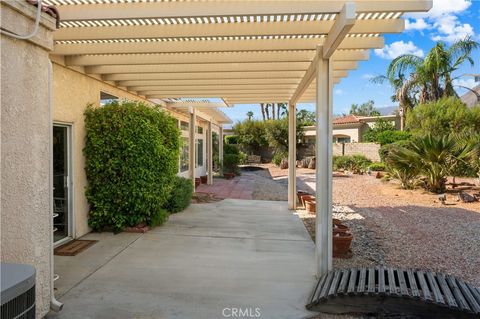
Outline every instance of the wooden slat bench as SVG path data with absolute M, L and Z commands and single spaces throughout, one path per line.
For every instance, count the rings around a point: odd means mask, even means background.
M 307 309 L 326 313 L 341 314 L 353 313 L 372 314 L 378 314 L 425 317 L 432 318 L 480 318 L 480 289 L 473 286 L 457 278 L 439 273 L 428 272 L 417 270 L 392 268 L 388 267 L 338 269 L 329 272 L 320 278 L 307 305 Z
M 248 155 L 247 158 L 247 164 L 251 165 L 252 164 L 261 164 L 261 156 L 255 155 Z

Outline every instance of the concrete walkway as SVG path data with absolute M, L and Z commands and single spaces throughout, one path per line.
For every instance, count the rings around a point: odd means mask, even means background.
M 304 318 L 314 315 L 305 310 L 304 306 L 315 283 L 314 272 L 314 246 L 300 220 L 286 209 L 286 202 L 277 202 L 227 199 L 216 203 L 191 205 L 186 211 L 172 216 L 165 225 L 143 235 L 134 234 L 104 235 L 100 242 L 75 257 L 56 257 L 56 271 L 62 276 L 57 282 L 63 294 L 59 299 L 64 303 L 64 310 L 57 315 L 51 314 L 48 318 L 179 318 L 183 319 L 248 318 Z M 99 234 L 90 234 L 87 238 L 98 238 Z
M 242 199 L 251 200 L 254 186 L 254 178 L 250 175 L 243 174 L 234 178 L 235 179 L 228 180 L 221 178 L 215 178 L 213 184 L 214 185 L 210 185 L 202 184 L 196 188 L 196 192 L 201 193 L 207 193 L 214 194 L 218 198 Z

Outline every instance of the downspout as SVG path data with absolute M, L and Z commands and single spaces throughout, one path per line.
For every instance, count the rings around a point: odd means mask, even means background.
M 53 119 L 53 82 L 52 84 L 53 67 L 51 62 L 49 59 L 48 64 L 48 107 L 50 128 L 49 132 L 49 154 L 50 158 L 49 173 L 49 210 L 52 214 L 53 210 L 53 143 L 53 131 L 52 127 Z M 50 217 L 50 257 L 49 261 L 50 267 L 50 280 L 51 296 L 50 309 L 56 312 L 61 311 L 63 307 L 63 303 L 59 302 L 55 297 L 54 290 L 54 282 L 55 278 L 54 269 L 54 254 L 53 217 L 53 213 Z

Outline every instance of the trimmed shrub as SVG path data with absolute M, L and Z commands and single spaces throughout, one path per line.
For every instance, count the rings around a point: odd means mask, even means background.
M 193 185 L 191 180 L 181 177 L 176 176 L 174 180 L 174 184 L 172 192 L 170 194 L 169 198 L 163 207 L 171 213 L 177 213 L 187 208 L 190 204 L 193 193 Z
M 240 151 L 236 145 L 228 144 L 224 143 L 224 155 L 227 154 L 234 154 L 238 155 L 240 152 Z
M 334 170 L 347 170 L 357 174 L 364 172 L 371 163 L 371 161 L 362 155 L 355 155 L 351 156 L 333 156 L 333 166 Z
M 228 135 L 230 136 L 225 136 L 225 143 L 230 145 L 234 145 L 238 144 L 239 138 L 239 136 L 237 135 Z
M 110 229 L 117 232 L 128 226 L 132 227 L 142 223 L 151 224 L 153 219 L 161 219 L 163 206 L 166 202 L 173 187 L 173 182 L 178 170 L 179 146 L 180 133 L 175 119 L 155 106 L 148 106 L 139 102 L 129 102 L 125 101 L 111 103 L 99 108 L 88 106 L 85 112 L 86 140 L 84 151 L 86 162 L 85 168 L 88 182 L 86 190 L 86 197 L 90 204 L 89 225 L 95 230 Z
M 223 165 L 223 173 L 238 173 L 239 171 L 238 164 L 239 166 L 240 160 L 240 156 L 237 154 L 224 154 Z
M 376 171 L 385 171 L 385 164 L 381 162 L 375 162 L 371 164 L 367 167 L 371 169 L 369 170 Z

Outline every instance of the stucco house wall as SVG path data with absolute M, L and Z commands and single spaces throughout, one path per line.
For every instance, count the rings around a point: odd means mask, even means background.
M 84 169 L 85 165 L 85 159 L 83 155 L 83 150 L 85 143 L 85 132 L 84 113 L 86 106 L 90 103 L 97 107 L 100 106 L 100 92 L 103 91 L 116 96 L 121 99 L 138 100 L 151 104 L 149 101 L 97 79 L 63 66 L 57 62 L 53 62 L 53 103 L 54 107 L 53 116 L 54 123 L 59 123 L 70 124 L 72 127 L 72 143 L 71 147 L 72 155 L 72 175 L 70 181 L 70 186 L 72 190 L 73 211 L 75 222 L 73 237 L 78 237 L 82 236 L 90 231 L 88 224 L 88 219 L 89 205 L 84 193 L 87 182 L 86 174 Z
M 52 55 L 53 65 L 54 103 L 53 122 L 61 124 L 69 124 L 72 128 L 72 143 L 71 148 L 72 156 L 72 175 L 70 181 L 70 186 L 72 193 L 74 223 L 73 238 L 82 237 L 91 230 L 88 224 L 89 205 L 85 195 L 85 189 L 87 182 L 85 170 L 85 159 L 83 155 L 83 150 L 85 143 L 85 133 L 84 112 L 87 104 L 92 104 L 96 107 L 100 107 L 100 95 L 102 91 L 122 99 L 141 101 L 150 104 L 152 103 L 142 97 L 103 81 L 93 76 L 86 75 L 81 69 L 75 70 L 64 66 L 64 61 Z M 198 119 L 196 125 L 203 128 L 203 134 L 197 134 L 197 138 L 203 139 L 203 152 L 204 163 L 206 163 L 206 141 L 207 123 Z M 164 109 L 178 120 L 188 122 L 189 118 L 183 114 L 169 109 Z M 196 176 L 206 175 L 205 165 L 196 167 Z M 184 172 L 179 172 L 179 176 L 188 177 L 188 171 Z M 188 137 L 188 132 L 181 133 Z
M 336 136 L 349 136 L 351 140 L 349 141 L 352 142 L 360 142 L 361 140 L 361 127 L 346 127 L 344 128 L 334 128 L 332 131 L 332 135 L 335 139 Z
M 30 40 L 16 40 L 4 35 L 0 35 L 1 55 L 1 258 L 2 262 L 22 263 L 33 265 L 36 269 L 36 308 L 37 318 L 41 318 L 48 312 L 52 290 L 50 278 L 50 264 L 52 224 L 52 215 L 49 191 L 51 127 L 48 99 L 48 75 L 49 61 L 48 52 L 53 46 L 52 33 L 55 25 L 52 17 L 42 14 L 40 29 L 36 36 Z M 16 1 L 5 2 L 1 0 L 0 5 L 2 29 L 19 34 L 29 34 L 33 29 L 36 8 L 26 2 Z

